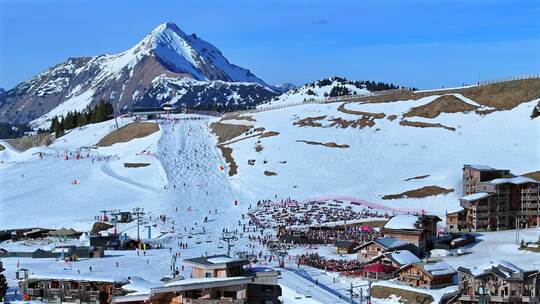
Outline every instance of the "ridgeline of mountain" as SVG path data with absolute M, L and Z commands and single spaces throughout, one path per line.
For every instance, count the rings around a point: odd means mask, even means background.
M 248 70 L 230 63 L 216 47 L 193 34 L 187 35 L 173 23 L 166 23 L 158 26 L 140 42 L 128 50 L 119 54 L 90 57 L 71 58 L 0 94 L 0 121 L 23 123 L 33 121 L 35 126 L 45 122 L 55 115 L 61 115 L 74 110 L 82 110 L 97 103 L 101 99 L 111 101 L 119 110 L 126 109 L 130 106 L 156 106 L 166 103 L 174 103 L 178 105 L 206 109 L 228 109 L 253 105 L 260 101 L 271 98 L 281 92 L 280 88 L 269 85 Z

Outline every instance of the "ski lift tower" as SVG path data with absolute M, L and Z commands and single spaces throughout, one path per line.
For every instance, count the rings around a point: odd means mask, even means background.
M 225 231 L 222 233 L 222 237 L 220 239 L 227 243 L 227 255 L 230 256 L 230 254 L 231 248 L 235 245 L 231 243 L 238 240 L 237 236 L 236 238 L 236 233 L 233 231 Z
M 103 221 L 108 222 L 107 212 L 109 212 L 109 210 L 102 210 L 99 212 L 103 213 L 102 220 Z
M 118 230 L 117 229 L 118 215 L 120 214 L 120 210 L 118 209 L 113 209 L 108 211 L 111 216 L 111 221 L 113 221 L 114 225 L 114 232 L 116 236 Z
M 290 249 L 290 246 L 286 244 L 279 242 L 272 250 L 272 251 L 278 258 L 279 267 L 284 268 L 285 264 L 285 258 L 288 254 L 288 250 Z
M 140 233 L 141 217 L 145 215 L 144 210 L 145 209 L 139 207 L 133 208 L 132 214 L 135 215 L 137 220 L 137 240 L 139 244 L 140 242 Z

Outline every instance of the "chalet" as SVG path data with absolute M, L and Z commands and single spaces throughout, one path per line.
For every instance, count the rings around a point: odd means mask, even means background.
M 354 252 L 357 246 L 356 242 L 347 240 L 339 240 L 335 242 L 336 252 L 339 254 L 350 254 Z
M 25 301 L 35 301 L 61 303 L 67 302 L 88 303 L 98 303 L 100 304 L 111 303 L 113 296 L 122 295 L 121 286 L 127 283 L 127 280 L 121 280 L 117 281 L 109 278 L 101 278 L 87 277 L 80 275 L 73 275 L 62 275 L 40 276 L 34 275 L 27 277 L 20 281 L 19 285 Z
M 413 244 L 423 250 L 429 249 L 431 245 L 431 239 L 437 235 L 437 222 L 442 221 L 439 217 L 432 215 L 421 215 L 419 216 L 407 214 L 408 215 L 397 215 L 391 218 L 384 226 L 381 232 L 386 237 L 392 237 L 407 243 Z
M 278 273 L 272 269 L 260 268 L 244 268 L 249 262 L 243 259 L 235 259 L 225 255 L 218 255 L 205 257 L 185 259 L 184 264 L 192 267 L 192 278 L 169 281 L 165 286 L 152 288 L 146 293 L 129 294 L 124 296 L 115 297 L 112 303 L 154 303 L 161 304 L 168 303 L 172 304 L 183 303 L 213 304 L 218 303 L 232 303 L 236 304 L 243 303 L 280 303 L 281 289 L 278 284 Z
M 184 265 L 192 268 L 192 272 L 191 274 L 192 278 L 217 277 L 232 277 L 240 275 L 244 272 L 243 267 L 249 263 L 249 261 L 244 259 L 235 259 L 226 255 L 214 255 L 216 256 L 201 257 L 184 259 Z
M 495 263 L 491 263 L 487 265 L 476 267 L 472 269 L 461 267 L 457 268 L 459 279 L 459 290 L 458 294 L 455 298 L 457 303 L 469 304 L 476 303 L 540 303 L 540 275 L 538 270 L 530 271 L 526 271 L 506 261 L 500 261 Z
M 407 250 L 396 250 L 398 251 L 388 252 L 384 253 L 372 259 L 371 263 L 376 262 L 380 262 L 385 265 L 389 265 L 397 269 L 398 269 L 409 264 L 419 263 L 423 261 L 418 258 L 418 257 L 411 252 Z
M 415 287 L 436 288 L 442 288 L 453 284 L 453 278 L 457 271 L 443 261 L 437 261 L 435 262 L 425 262 L 409 264 L 397 270 L 397 280 L 402 283 Z
M 396 270 L 396 268 L 390 265 L 387 265 L 380 262 L 371 263 L 366 265 L 362 267 L 362 275 L 365 279 L 372 280 L 385 280 L 394 278 L 394 274 Z
M 362 275 L 367 279 L 379 280 L 384 279 L 389 279 L 394 278 L 396 274 L 396 270 L 407 265 L 415 263 L 421 263 L 422 261 L 414 254 L 407 250 L 399 250 L 401 251 L 387 252 L 379 255 L 375 257 L 366 265 L 362 269 Z
M 32 252 L 28 251 L 16 252 L 9 252 L 5 250 L 0 249 L 0 257 L 19 257 L 42 258 L 61 258 L 68 259 L 74 261 L 80 258 L 99 258 L 104 256 L 104 252 L 102 248 L 98 248 L 90 246 L 60 246 L 50 250 L 44 250 L 39 248 Z
M 398 250 L 408 250 L 415 253 L 418 253 L 418 248 L 412 244 L 407 243 L 392 237 L 383 237 L 366 243 L 354 249 L 358 252 L 358 260 L 361 262 L 367 262 L 371 260 L 375 257 L 380 255 L 386 252 Z

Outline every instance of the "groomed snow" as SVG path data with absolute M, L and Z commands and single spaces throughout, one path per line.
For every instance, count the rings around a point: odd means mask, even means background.
M 472 193 L 474 194 L 467 195 L 461 198 L 463 200 L 470 201 L 474 201 L 487 197 L 491 195 L 490 193 L 480 192 L 476 192 L 478 193 Z
M 384 225 L 384 228 L 389 229 L 415 229 L 415 224 L 418 220 L 418 217 L 414 215 L 397 215 L 393 217 Z

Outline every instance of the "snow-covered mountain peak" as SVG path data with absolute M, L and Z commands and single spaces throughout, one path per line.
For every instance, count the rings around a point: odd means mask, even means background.
M 248 70 L 230 63 L 218 48 L 194 34 L 188 35 L 172 22 L 159 25 L 155 28 L 139 42 L 121 53 L 101 55 L 93 57 L 71 58 L 44 71 L 31 79 L 20 84 L 0 96 L 0 121 L 15 121 L 28 122 L 40 118 L 38 122 L 46 124 L 48 119 L 55 115 L 63 115 L 70 111 L 82 111 L 102 99 L 112 102 L 119 109 L 127 109 L 129 105 L 146 106 L 155 106 L 167 102 L 177 102 L 183 106 L 197 107 L 203 109 L 219 107 L 224 108 L 252 105 L 278 94 L 282 90 L 267 84 Z M 166 76 L 167 81 L 157 82 L 153 80 L 162 76 Z

